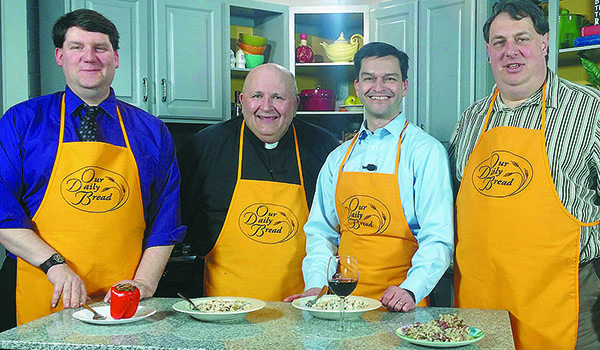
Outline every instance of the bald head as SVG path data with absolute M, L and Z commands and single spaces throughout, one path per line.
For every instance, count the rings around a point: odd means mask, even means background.
M 287 69 L 279 65 L 270 63 L 258 66 L 249 72 L 246 78 L 240 99 L 242 104 L 242 111 L 246 125 L 252 132 L 256 136 L 265 143 L 274 143 L 279 141 L 287 131 L 293 120 L 299 101 L 294 77 Z
M 250 71 L 245 79 L 242 92 L 246 92 L 246 87 L 248 82 L 251 81 L 251 82 L 255 79 L 281 79 L 288 85 L 288 88 L 292 90 L 296 96 L 298 92 L 294 75 L 286 68 L 278 64 L 272 63 L 267 63 L 258 66 Z

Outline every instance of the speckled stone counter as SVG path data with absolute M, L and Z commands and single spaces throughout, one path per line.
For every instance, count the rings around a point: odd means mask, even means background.
M 508 312 L 499 310 L 453 309 L 447 308 L 419 308 L 408 313 L 390 313 L 383 308 L 365 313 L 362 317 L 349 322 L 351 330 L 345 333 L 336 332 L 337 322 L 313 318 L 308 312 L 295 309 L 290 303 L 268 302 L 264 309 L 249 314 L 242 320 L 233 322 L 209 323 L 196 320 L 188 315 L 174 311 L 171 306 L 180 299 L 154 298 L 142 301 L 142 305 L 148 306 L 157 310 L 156 314 L 138 322 L 119 325 L 93 325 L 82 322 L 71 316 L 77 310 L 65 310 L 10 330 L 0 333 L 0 349 L 37 349 L 44 350 L 67 349 L 71 350 L 86 349 L 297 349 L 426 349 L 405 342 L 395 335 L 395 329 L 418 321 L 425 322 L 437 317 L 441 313 L 458 313 L 468 324 L 483 330 L 486 336 L 477 343 L 459 349 L 491 349 L 506 350 L 514 348 Z

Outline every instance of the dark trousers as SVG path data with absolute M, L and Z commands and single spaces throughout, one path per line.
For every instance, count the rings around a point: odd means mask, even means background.
M 0 271 L 0 332 L 11 328 L 16 327 L 16 301 L 15 297 L 16 285 L 16 260 L 7 256 Z
M 579 303 L 580 307 L 579 318 L 578 336 L 576 350 L 596 350 L 600 349 L 600 258 L 579 267 Z

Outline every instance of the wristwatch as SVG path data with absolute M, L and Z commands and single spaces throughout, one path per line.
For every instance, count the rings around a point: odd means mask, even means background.
M 65 263 L 65 260 L 63 256 L 57 253 L 55 254 L 54 254 L 39 266 L 46 275 L 48 271 L 52 266 Z

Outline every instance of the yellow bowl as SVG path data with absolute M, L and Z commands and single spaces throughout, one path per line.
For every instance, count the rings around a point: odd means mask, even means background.
M 239 36 L 239 40 L 245 44 L 255 46 L 265 46 L 267 42 L 267 38 L 259 36 L 248 34 L 240 33 Z
M 250 54 L 261 55 L 265 50 L 266 46 L 255 46 L 246 44 L 242 42 L 238 41 L 237 44 L 239 48 L 243 50 L 246 54 Z

